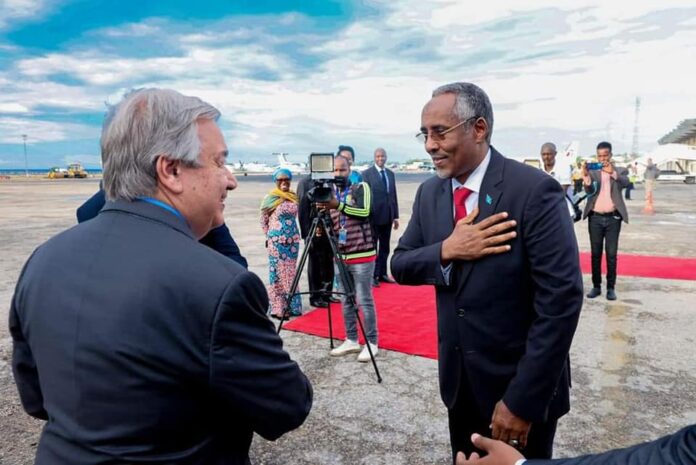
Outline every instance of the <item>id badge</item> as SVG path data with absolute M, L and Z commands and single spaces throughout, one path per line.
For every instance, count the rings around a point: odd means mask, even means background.
M 347 233 L 346 229 L 342 228 L 340 228 L 338 232 L 338 243 L 341 245 L 345 245 L 347 240 Z

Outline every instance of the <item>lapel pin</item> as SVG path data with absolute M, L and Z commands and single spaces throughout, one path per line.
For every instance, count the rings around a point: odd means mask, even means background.
M 490 195 L 488 194 L 486 194 L 486 203 L 489 205 L 493 204 L 492 203 L 492 199 Z

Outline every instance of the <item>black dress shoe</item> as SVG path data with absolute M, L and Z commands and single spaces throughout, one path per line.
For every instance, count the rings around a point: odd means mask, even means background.
M 607 300 L 609 300 L 613 301 L 617 299 L 617 296 L 614 289 L 607 289 L 607 293 L 606 296 Z
M 392 284 L 396 283 L 396 281 L 388 276 L 389 275 L 384 275 L 379 277 L 379 281 Z
M 286 321 L 290 319 L 286 316 L 282 317 L 284 316 L 273 314 L 271 314 L 271 317 L 277 320 L 282 320 Z
M 586 296 L 587 298 L 592 299 L 598 297 L 600 294 L 601 296 L 601 288 L 595 287 L 593 287 Z
M 329 301 L 332 303 L 339 303 L 342 301 L 339 298 L 332 296 L 329 299 Z
M 379 287 L 380 285 L 379 280 L 377 278 L 373 278 L 372 282 L 372 286 L 375 287 Z
M 312 307 L 321 308 L 327 308 L 329 303 L 323 300 L 314 300 L 309 302 Z

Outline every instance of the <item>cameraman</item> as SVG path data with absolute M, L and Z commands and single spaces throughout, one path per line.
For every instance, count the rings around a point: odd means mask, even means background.
M 322 228 L 318 228 L 314 239 L 308 237 L 313 220 L 316 215 L 316 209 L 308 193 L 312 191 L 313 183 L 310 174 L 299 181 L 297 193 L 299 200 L 299 207 L 298 216 L 301 234 L 305 242 L 305 246 L 311 245 L 308 254 L 308 260 L 307 275 L 310 293 L 310 306 L 320 308 L 326 308 L 329 304 L 328 300 L 334 301 L 334 298 L 329 296 L 333 289 L 334 272 L 333 263 L 333 255 L 328 237 L 323 233 Z M 318 291 L 325 291 L 317 296 Z
M 372 280 L 376 257 L 376 250 L 370 220 L 371 195 L 370 186 L 363 182 L 352 184 L 349 179 L 350 173 L 349 161 L 344 156 L 339 155 L 334 158 L 334 174 L 338 181 L 335 186 L 331 200 L 327 203 L 317 203 L 317 208 L 330 210 L 331 217 L 340 255 L 350 276 L 346 277 L 353 280 L 356 295 L 355 300 L 360 303 L 363 312 L 366 338 L 375 357 L 378 351 L 376 314 L 372 290 Z M 347 354 L 360 352 L 357 361 L 366 363 L 371 359 L 366 345 L 363 349 L 358 342 L 357 321 L 357 310 L 346 296 L 342 295 L 342 304 L 346 335 L 345 342 L 330 352 L 330 356 L 342 356 Z M 340 268 L 336 266 L 335 272 L 340 274 Z

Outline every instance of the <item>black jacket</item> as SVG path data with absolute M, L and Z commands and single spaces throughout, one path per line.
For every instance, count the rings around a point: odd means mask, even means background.
M 371 220 L 374 225 L 387 225 L 392 223 L 394 219 L 399 219 L 397 192 L 394 173 L 390 170 L 385 168 L 385 173 L 387 177 L 389 186 L 389 191 L 387 192 L 378 170 L 374 165 L 372 167 L 362 172 L 363 181 L 369 184 L 372 194 L 372 205 Z
M 481 415 L 490 418 L 496 402 L 502 399 L 514 414 L 534 423 L 557 419 L 569 410 L 569 372 L 568 354 L 582 305 L 582 282 L 576 238 L 560 184 L 542 171 L 505 158 L 492 148 L 491 158 L 481 186 L 477 223 L 497 212 L 509 212 L 509 218 L 517 221 L 517 237 L 511 241 L 511 251 L 470 262 L 454 261 L 449 285 L 445 283 L 440 260 L 441 242 L 452 233 L 454 226 L 451 180 L 434 177 L 425 181 L 417 190 L 412 216 L 391 260 L 391 269 L 397 282 L 404 284 L 431 284 L 436 286 L 440 388 L 442 398 L 448 408 L 452 408 L 463 384 L 468 382 Z
M 691 425 L 671 435 L 668 435 L 653 441 L 622 449 L 613 450 L 602 453 L 566 459 L 548 460 L 527 460 L 524 465 L 696 465 L 696 425 Z
M 184 220 L 156 205 L 137 201 L 108 203 L 96 218 L 78 225 L 50 239 L 36 250 L 22 270 L 10 308 L 10 331 L 13 342 L 13 369 L 23 407 L 31 415 L 48 421 L 44 427 L 37 450 L 36 464 L 194 464 L 209 465 L 246 464 L 253 431 L 271 440 L 301 425 L 308 414 L 313 400 L 310 383 L 282 347 L 282 342 L 266 315 L 268 299 L 261 279 L 231 260 L 198 243 Z

